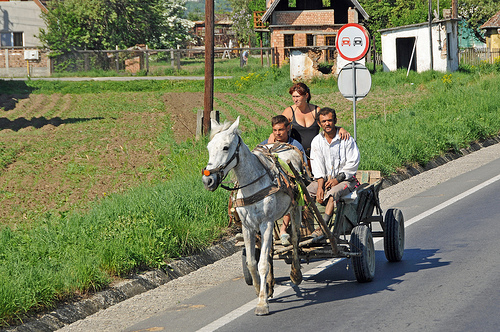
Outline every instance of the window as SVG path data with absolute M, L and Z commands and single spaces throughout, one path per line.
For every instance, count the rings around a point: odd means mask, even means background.
M 315 44 L 315 36 L 311 34 L 307 34 L 306 37 L 306 46 L 315 46 L 316 42 Z
M 297 6 L 297 1 L 295 0 L 288 0 L 288 8 L 296 8 Z
M 284 37 L 284 43 L 285 51 L 284 49 L 285 57 L 288 57 L 289 55 L 289 50 L 285 48 L 289 47 L 293 47 L 294 45 L 294 35 L 292 34 L 285 34 Z
M 329 61 L 334 61 L 335 59 L 335 47 L 332 47 L 328 49 L 326 53 L 326 60 Z M 334 36 L 325 36 L 325 45 L 328 46 L 335 46 L 336 42 L 336 37 Z
M 331 0 L 322 0 L 322 4 L 323 8 L 326 8 L 331 7 Z
M 13 35 L 13 46 L 23 46 L 23 33 L 21 32 L 14 32 Z
M 23 33 L 21 32 L 3 32 L 1 33 L 0 34 L 0 40 L 1 46 L 23 46 Z

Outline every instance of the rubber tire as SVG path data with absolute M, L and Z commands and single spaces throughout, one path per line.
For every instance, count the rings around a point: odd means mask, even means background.
M 405 234 L 404 219 L 402 212 L 398 209 L 387 209 L 385 216 L 384 221 L 386 229 L 384 236 L 384 250 L 386 258 L 390 262 L 396 262 L 401 261 L 404 253 Z
M 247 266 L 246 259 L 246 248 L 243 248 L 242 253 L 242 266 L 244 278 L 247 285 L 253 285 L 253 282 L 252 277 Z M 259 262 L 260 256 L 260 249 L 256 247 L 255 252 L 257 264 Z
M 356 252 L 361 249 L 363 255 L 359 256 L 352 256 L 351 261 L 356 279 L 360 283 L 372 281 L 375 274 L 375 254 L 373 238 L 370 228 L 365 225 L 359 225 L 354 227 L 351 233 L 350 243 L 351 247 L 351 251 Z

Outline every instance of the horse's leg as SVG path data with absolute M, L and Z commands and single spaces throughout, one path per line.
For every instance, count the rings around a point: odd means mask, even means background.
M 268 263 L 269 267 L 269 272 L 267 275 L 267 283 L 266 281 L 268 292 L 268 298 L 272 298 L 274 293 L 274 288 L 275 282 L 273 266 L 273 253 L 272 255 L 273 249 L 273 245 L 271 245 L 271 249 L 270 251 Z
M 296 285 L 299 285 L 302 281 L 302 276 L 300 264 L 299 253 L 299 239 L 301 219 L 302 215 L 300 206 L 294 206 L 291 211 L 291 215 L 292 235 L 291 240 L 293 246 L 292 255 L 292 261 L 290 277 L 292 282 Z
M 257 263 L 255 253 L 255 249 L 256 237 L 255 232 L 243 226 L 242 230 L 245 247 L 247 255 L 246 260 L 247 267 L 252 277 L 253 284 L 256 290 L 256 294 L 259 295 L 260 287 L 260 280 L 258 274 L 257 267 Z
M 269 259 L 273 240 L 272 236 L 273 228 L 274 221 L 269 221 L 267 222 L 263 222 L 260 227 L 261 233 L 261 250 L 260 259 L 258 265 L 259 272 L 260 276 L 260 288 L 257 307 L 256 306 L 255 313 L 257 315 L 265 315 L 269 314 L 269 308 L 267 286 L 266 282 L 269 271 Z

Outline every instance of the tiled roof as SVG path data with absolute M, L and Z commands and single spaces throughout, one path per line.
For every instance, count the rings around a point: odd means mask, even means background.
M 500 11 L 494 15 L 485 23 L 480 27 L 481 29 L 492 28 L 500 28 Z

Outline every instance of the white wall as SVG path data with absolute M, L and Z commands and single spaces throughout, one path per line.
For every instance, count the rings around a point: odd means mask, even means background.
M 384 71 L 396 71 L 397 65 L 396 38 L 416 38 L 416 64 L 417 72 L 422 72 L 430 69 L 429 29 L 427 24 L 423 25 L 416 25 L 405 27 L 398 29 L 382 31 L 381 42 L 382 40 L 382 59 Z M 433 54 L 433 69 L 442 72 L 458 70 L 458 34 L 456 21 L 447 21 L 440 24 L 433 23 L 432 28 Z M 450 50 L 447 50 L 447 42 L 448 34 L 446 33 L 451 33 L 450 44 L 449 42 Z M 451 59 L 448 59 L 447 53 L 451 54 Z
M 40 40 L 33 36 L 39 34 L 39 28 L 46 26 L 40 16 L 41 14 L 41 8 L 33 1 L 11 1 L 7 2 L 0 2 L 0 32 L 23 32 L 24 38 L 24 46 L 41 46 Z

